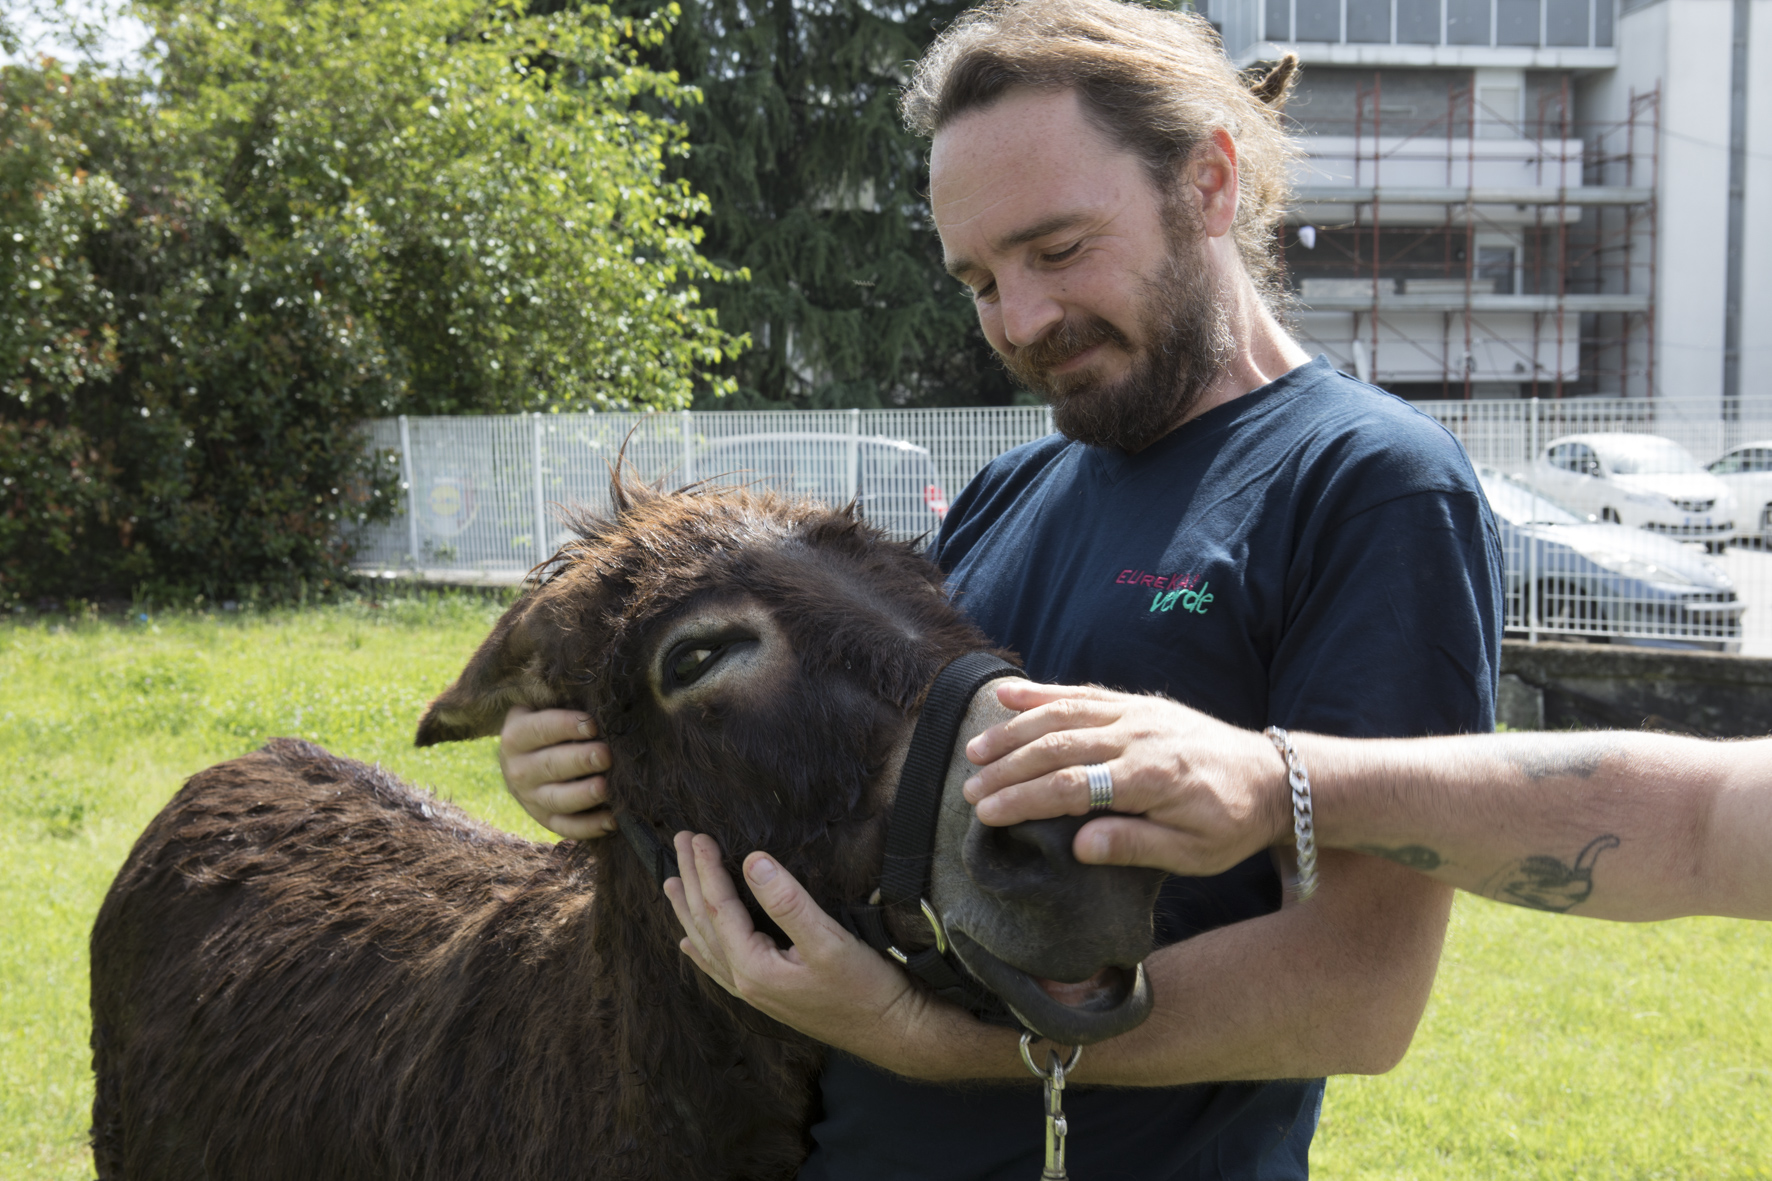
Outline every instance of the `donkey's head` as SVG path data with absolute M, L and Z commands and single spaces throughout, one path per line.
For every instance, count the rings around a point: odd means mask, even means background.
M 754 848 L 779 858 L 829 912 L 866 900 L 880 882 L 882 843 L 909 739 L 931 682 L 955 658 L 990 646 L 943 595 L 940 572 L 909 545 L 892 542 L 850 513 L 746 490 L 664 494 L 616 480 L 612 516 L 580 515 L 545 579 L 507 611 L 457 682 L 432 703 L 418 729 L 419 744 L 496 734 L 510 705 L 577 708 L 596 716 L 613 753 L 607 791 L 615 809 L 646 824 L 664 842 L 683 829 L 713 834 L 732 866 Z M 971 769 L 961 752 L 967 739 L 1007 715 L 988 686 L 975 695 L 948 763 L 928 899 L 963 962 L 1037 1032 L 1064 1042 L 1093 1042 L 1135 1026 L 1149 1011 L 1150 997 L 1136 966 L 1149 951 L 1156 873 L 1079 865 L 1069 851 L 1079 820 L 1042 821 L 994 831 L 979 825 L 959 791 Z M 885 925 L 904 950 L 928 946 L 936 933 L 913 905 L 888 912 Z M 605 880 L 627 892 L 656 889 L 640 859 L 614 843 Z

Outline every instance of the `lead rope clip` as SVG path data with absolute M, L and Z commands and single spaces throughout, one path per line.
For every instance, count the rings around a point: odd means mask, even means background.
M 1044 1082 L 1045 1140 L 1045 1162 L 1039 1181 L 1069 1181 L 1065 1163 L 1066 1140 L 1068 1126 L 1062 1107 L 1066 1075 L 1075 1068 L 1080 1057 L 1081 1046 L 1073 1046 L 1068 1061 L 1061 1061 L 1055 1049 L 1048 1048 L 1048 1069 L 1043 1070 L 1035 1064 L 1029 1047 L 1035 1035 L 1025 1031 L 1020 1037 L 1020 1054 L 1029 1071 Z

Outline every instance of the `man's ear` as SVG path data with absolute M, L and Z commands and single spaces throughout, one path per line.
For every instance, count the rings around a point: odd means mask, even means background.
M 415 745 L 422 746 L 500 734 L 507 710 L 515 704 L 537 709 L 558 705 L 558 692 L 550 688 L 546 672 L 549 654 L 544 647 L 544 636 L 561 637 L 561 629 L 554 625 L 550 588 L 545 586 L 527 594 L 507 611 L 478 649 L 459 678 L 428 706 L 418 726 Z

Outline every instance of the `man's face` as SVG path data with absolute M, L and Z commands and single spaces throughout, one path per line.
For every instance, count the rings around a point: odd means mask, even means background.
M 1152 182 L 1142 162 L 1089 122 L 1075 93 L 1022 90 L 957 119 L 935 136 L 931 159 L 932 204 L 949 270 L 972 289 L 985 334 L 1014 376 L 1053 405 L 1058 429 L 1080 441 L 1137 451 L 1173 429 L 1230 361 L 1230 333 L 1184 188 L 1166 196 Z

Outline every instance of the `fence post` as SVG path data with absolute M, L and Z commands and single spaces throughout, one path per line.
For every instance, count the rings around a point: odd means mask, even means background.
M 539 567 L 548 557 L 542 464 L 543 456 L 543 426 L 541 413 L 537 412 L 533 415 L 533 480 L 536 562 Z
M 860 408 L 851 408 L 848 413 L 848 437 L 846 447 L 846 458 L 847 499 L 851 504 L 857 500 L 859 488 L 859 460 Z
M 409 561 L 415 572 L 419 566 L 419 539 L 416 506 L 416 485 L 408 419 L 407 415 L 400 415 L 398 421 L 401 449 L 402 478 L 406 486 L 406 506 L 408 521 Z
M 682 459 L 682 484 L 686 486 L 695 481 L 694 462 L 694 433 L 692 411 L 685 409 L 680 412 Z
M 1529 521 L 1526 533 L 1526 583 L 1522 600 L 1525 611 L 1529 642 L 1538 643 L 1537 613 L 1537 561 L 1539 548 L 1535 534 L 1529 532 L 1533 527 Z M 1530 398 L 1529 412 L 1527 458 L 1527 474 L 1533 497 L 1530 516 L 1535 522 L 1537 515 L 1536 461 L 1538 441 L 1538 419 L 1540 398 Z
M 1043 425 L 1042 437 L 1049 435 L 1054 432 L 1051 406 L 1048 404 L 1042 404 L 1042 427 Z

